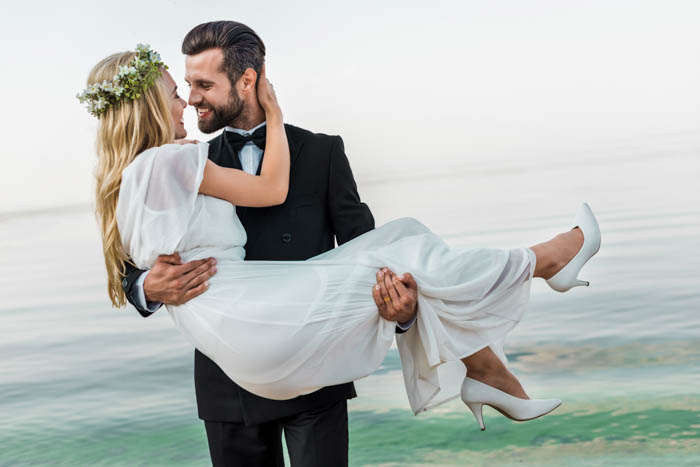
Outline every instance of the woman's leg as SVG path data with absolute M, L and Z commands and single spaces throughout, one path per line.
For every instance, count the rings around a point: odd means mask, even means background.
M 517 379 L 505 366 L 490 348 L 489 346 L 469 356 L 462 359 L 468 371 L 467 376 L 471 378 L 493 387 L 516 397 L 524 399 L 530 399 L 527 395 Z
M 469 377 L 519 398 L 530 399 L 517 379 L 505 366 L 490 348 L 487 347 L 461 360 L 467 368 Z M 577 253 L 583 245 L 583 234 L 578 227 L 568 232 L 562 233 L 550 240 L 536 245 L 530 248 L 536 254 L 536 265 L 534 273 L 534 277 L 549 279 L 565 266 Z
M 552 277 L 568 263 L 576 255 L 583 245 L 584 237 L 582 231 L 577 227 L 567 232 L 559 234 L 552 239 L 546 242 L 538 244 L 530 248 L 535 254 L 537 259 L 534 273 L 534 277 L 540 277 L 546 280 Z

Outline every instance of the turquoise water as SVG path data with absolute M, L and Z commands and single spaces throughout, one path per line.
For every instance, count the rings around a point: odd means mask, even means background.
M 482 162 L 478 166 L 426 173 L 408 171 L 389 180 L 358 174 L 360 189 L 381 223 L 404 215 L 416 216 L 454 245 L 529 246 L 567 228 L 579 201 L 586 199 L 597 213 L 604 236 L 602 250 L 581 275 L 593 285 L 559 295 L 536 283 L 526 317 L 508 338 L 506 347 L 511 367 L 532 397 L 560 397 L 565 403 L 551 415 L 526 423 L 515 423 L 486 408 L 486 432 L 479 431 L 476 421 L 458 400 L 416 417 L 411 414 L 403 388 L 398 355 L 393 348 L 379 371 L 356 384 L 360 397 L 350 401 L 350 463 L 361 465 L 700 465 L 700 232 L 699 145 L 661 142 L 645 147 L 618 148 L 548 160 Z M 0 337 L 0 465 L 208 465 L 208 455 L 203 426 L 196 416 L 192 373 L 193 353 L 164 313 L 142 320 L 133 309 L 111 310 L 106 298 L 99 238 L 90 208 L 75 208 L 0 216 Z

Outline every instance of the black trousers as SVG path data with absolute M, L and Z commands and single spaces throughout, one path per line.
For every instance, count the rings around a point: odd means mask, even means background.
M 347 401 L 343 400 L 331 404 L 258 425 L 246 426 L 242 423 L 205 421 L 205 425 L 213 467 L 237 467 L 241 466 L 284 467 L 282 440 L 283 431 L 292 467 L 338 466 L 343 467 L 348 465 L 348 424 Z

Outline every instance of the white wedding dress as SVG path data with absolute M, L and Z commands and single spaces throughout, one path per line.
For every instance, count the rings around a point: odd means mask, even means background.
M 124 170 L 117 210 L 118 225 L 124 246 L 139 269 L 151 268 L 158 255 L 179 252 L 184 262 L 211 256 L 217 258 L 217 272 L 210 280 L 210 290 L 181 306 L 166 306 L 176 326 L 191 344 L 214 361 L 233 381 L 254 394 L 271 399 L 289 399 L 328 386 L 356 380 L 370 374 L 379 367 L 396 336 L 409 403 L 416 413 L 457 396 L 466 369 L 458 360 L 489 345 L 503 361 L 502 339 L 520 320 L 529 297 L 536 256 L 530 249 L 453 249 L 415 219 L 397 219 L 308 261 L 244 261 L 246 234 L 233 205 L 218 198 L 197 194 L 208 153 L 208 143 L 185 145 L 168 145 L 144 151 Z M 417 322 L 404 334 L 395 334 L 395 324 L 380 317 L 371 294 L 377 269 L 387 266 L 398 272 L 412 272 L 419 286 Z

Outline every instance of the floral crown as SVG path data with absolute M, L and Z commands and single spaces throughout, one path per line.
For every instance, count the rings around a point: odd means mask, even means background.
M 126 99 L 131 100 L 138 99 L 145 90 L 152 86 L 162 73 L 162 69 L 168 68 L 162 61 L 160 55 L 151 49 L 149 45 L 138 44 L 136 48 L 137 54 L 128 66 L 120 66 L 119 71 L 109 83 L 106 79 L 101 83 L 90 84 L 82 93 L 76 96 L 81 103 L 87 103 L 86 107 L 91 114 L 97 117 L 103 114 L 113 106 Z

